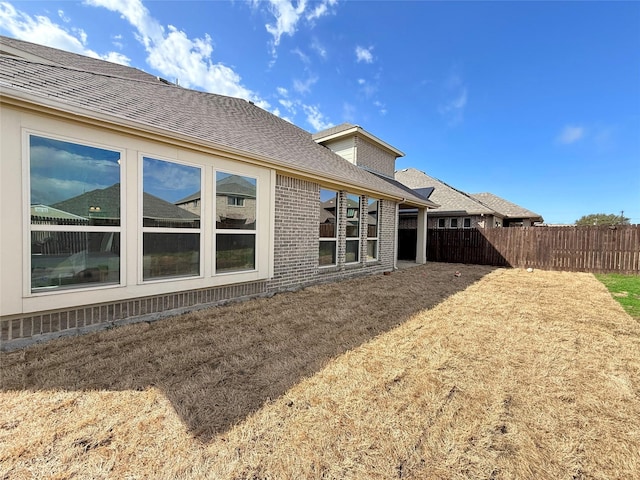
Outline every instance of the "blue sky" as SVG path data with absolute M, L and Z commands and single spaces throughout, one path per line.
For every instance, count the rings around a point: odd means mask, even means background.
M 245 98 L 311 132 L 344 122 L 357 124 L 405 153 L 396 163 L 397 168 L 414 167 L 468 193 L 491 192 L 542 215 L 548 223 L 571 223 L 587 213 L 621 213 L 640 224 L 640 2 L 533 2 L 273 1 L 189 1 L 87 0 L 83 2 L 53 1 L 0 2 L 0 33 L 6 35 L 131 65 L 191 88 Z

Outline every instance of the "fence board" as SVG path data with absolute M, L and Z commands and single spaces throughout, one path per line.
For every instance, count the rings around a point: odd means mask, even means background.
M 640 225 L 621 225 L 617 226 L 563 227 L 517 227 L 486 229 L 430 229 L 428 233 L 427 256 L 428 261 L 479 264 L 525 268 L 529 267 L 550 270 L 577 271 L 599 273 L 615 272 L 629 274 L 640 274 Z

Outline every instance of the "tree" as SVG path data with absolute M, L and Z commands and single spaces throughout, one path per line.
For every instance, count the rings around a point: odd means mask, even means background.
M 620 215 L 599 213 L 597 214 L 591 214 L 583 216 L 580 219 L 576 220 L 575 225 L 580 226 L 603 225 L 628 225 L 630 222 L 630 218 L 624 217 L 622 211 Z

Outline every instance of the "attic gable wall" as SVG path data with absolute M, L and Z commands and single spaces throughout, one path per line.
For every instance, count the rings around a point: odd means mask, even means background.
M 376 146 L 360 136 L 355 136 L 356 152 L 356 165 L 360 166 L 392 178 L 394 177 L 395 165 L 396 156 Z

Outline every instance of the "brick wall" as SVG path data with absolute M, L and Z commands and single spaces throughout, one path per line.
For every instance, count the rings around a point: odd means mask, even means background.
M 360 137 L 356 137 L 356 164 L 360 166 L 364 166 L 372 170 L 393 178 L 395 169 L 395 156 L 377 147 Z
M 276 291 L 298 286 L 316 277 L 318 272 L 319 210 L 319 201 L 320 189 L 319 184 L 280 175 L 276 177 L 275 210 L 274 274 L 268 289 Z
M 154 320 L 222 303 L 227 300 L 249 298 L 262 295 L 266 292 L 266 281 L 238 284 L 141 298 L 117 302 L 81 306 L 77 308 L 42 312 L 0 318 L 0 350 L 18 348 L 35 342 L 108 328 L 115 325 Z
M 342 191 L 338 192 L 339 206 L 339 214 L 337 256 L 337 266 L 319 268 L 318 261 L 320 202 L 319 197 L 320 185 L 283 176 L 278 175 L 276 182 L 275 242 L 274 261 L 274 277 L 269 286 L 269 291 L 275 291 L 300 288 L 308 285 L 339 280 L 361 275 L 380 273 L 393 269 L 395 246 L 395 202 L 380 201 L 379 260 L 371 262 L 366 262 L 367 218 L 364 197 L 361 198 L 360 263 L 345 264 L 346 198 L 348 192 Z

